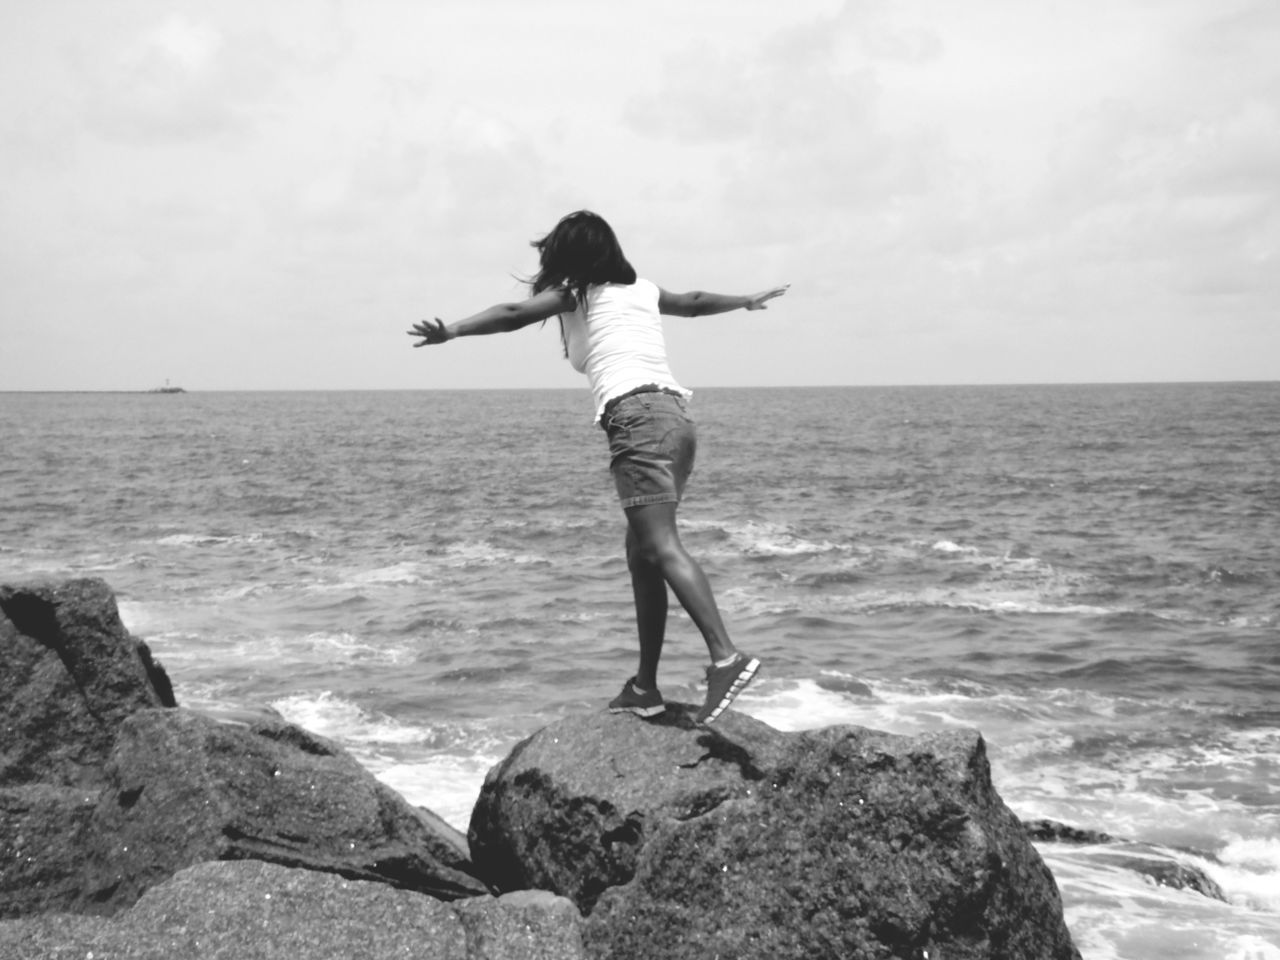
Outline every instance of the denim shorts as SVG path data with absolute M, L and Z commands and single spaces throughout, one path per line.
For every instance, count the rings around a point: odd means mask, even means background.
M 610 467 L 623 509 L 641 505 L 680 501 L 693 468 L 696 450 L 696 430 L 684 398 L 661 392 L 648 392 L 622 397 L 600 421 L 608 438 L 611 457 Z

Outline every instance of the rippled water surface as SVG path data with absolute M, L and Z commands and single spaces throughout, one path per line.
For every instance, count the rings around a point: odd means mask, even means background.
M 1229 904 L 1153 885 L 1091 848 L 1041 848 L 1062 887 L 1070 926 L 1086 958 L 1280 958 L 1280 415 L 1280 384 L 700 390 L 692 406 L 700 425 L 699 461 L 682 514 L 684 540 L 705 566 L 738 644 L 767 662 L 739 708 L 786 730 L 850 722 L 908 733 L 961 724 L 984 732 L 1001 795 L 1021 817 L 1051 817 L 1141 842 L 1157 857 L 1200 866 L 1225 890 Z M 188 705 L 272 704 L 292 720 L 340 741 L 385 781 L 463 828 L 485 772 L 522 737 L 566 712 L 599 709 L 633 670 L 634 632 L 618 511 L 586 391 L 358 393 L 0 394 L 0 579 L 100 575 L 115 588 L 127 626 L 152 645 Z M 706 650 L 684 615 L 674 615 L 661 679 L 667 699 L 696 700 Z

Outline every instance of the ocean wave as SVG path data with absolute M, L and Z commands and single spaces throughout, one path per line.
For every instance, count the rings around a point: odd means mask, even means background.
M 914 735 L 945 727 L 997 729 L 1011 718 L 1026 718 L 1029 706 L 1041 703 L 1041 698 L 1011 693 L 978 681 L 955 678 L 885 680 L 880 678 L 858 676 L 842 671 L 826 670 L 816 677 L 763 682 L 741 709 L 779 729 L 797 731 L 838 724 L 853 724 L 905 735 Z
M 1101 618 L 1117 612 L 1111 608 L 1076 602 L 1038 590 L 1020 589 L 998 584 L 969 584 L 963 589 L 928 586 L 912 590 L 865 590 L 857 591 L 825 590 L 801 597 L 789 596 L 781 603 L 777 593 L 752 593 L 743 588 L 725 591 L 725 597 L 737 597 L 738 614 L 753 617 L 781 617 L 803 610 L 807 615 L 852 616 L 905 613 L 909 614 L 935 611 L 1008 616 Z M 824 585 L 860 587 L 860 581 L 852 576 L 822 581 Z M 807 588 L 813 582 L 801 577 L 794 582 Z
M 507 754 L 518 737 L 499 725 L 492 729 L 487 721 L 476 724 L 429 722 L 410 723 L 364 707 L 329 690 L 317 693 L 297 694 L 273 701 L 270 706 L 290 722 L 343 745 L 359 763 L 412 804 L 428 808 L 456 828 L 465 831 L 487 773 Z
M 369 568 L 345 569 L 328 572 L 328 579 L 303 584 L 303 589 L 312 592 L 323 592 L 328 593 L 358 590 L 370 587 L 389 587 L 414 586 L 435 580 L 426 572 L 427 564 L 415 561 L 403 561 L 398 563 Z
M 1230 902 L 1253 909 L 1280 914 L 1280 836 L 1233 836 L 1213 859 L 1203 864 L 1204 869 L 1223 890 Z
M 912 611 L 929 609 L 960 611 L 965 613 L 1011 615 L 1105 617 L 1115 612 L 1111 609 L 1097 606 L 1029 597 L 1001 596 L 998 591 L 958 593 L 932 589 L 912 594 L 892 595 L 868 599 L 857 604 L 857 609 L 867 613 Z
M 122 618 L 132 633 L 145 639 L 168 664 L 190 665 L 225 664 L 231 668 L 252 664 L 287 665 L 294 669 L 317 664 L 340 669 L 345 663 L 397 667 L 415 662 L 419 654 L 416 644 L 374 641 L 348 631 L 318 631 L 301 634 L 284 633 L 201 635 L 189 630 L 158 630 L 146 627 L 145 615 L 141 621 Z
M 423 574 L 422 565 L 415 562 L 402 562 L 387 566 L 350 573 L 346 582 L 356 586 L 375 585 L 413 585 L 421 583 L 426 579 Z
M 948 556 L 958 556 L 972 559 L 979 556 L 979 550 L 975 547 L 962 546 L 950 541 L 939 541 L 931 544 L 930 549 L 933 553 Z
M 529 553 L 519 553 L 496 545 L 486 540 L 466 541 L 451 544 L 443 550 L 442 559 L 447 566 L 460 568 L 514 565 L 549 564 L 550 560 L 545 556 Z
M 463 734 L 457 724 L 414 725 L 405 723 L 387 715 L 366 710 L 355 703 L 328 691 L 312 694 L 298 694 L 272 701 L 270 705 L 289 721 L 312 732 L 346 744 L 379 745 L 410 745 L 438 749 L 457 743 Z
M 485 778 L 490 769 L 505 757 L 504 752 L 475 753 L 464 755 L 438 755 L 421 761 L 393 762 L 362 761 L 378 779 L 396 791 L 411 804 L 428 808 L 457 829 L 465 832 Z
M 785 524 L 762 521 L 731 522 L 690 520 L 681 524 L 688 533 L 719 535 L 733 552 L 753 559 L 798 557 L 808 555 L 851 551 L 851 546 L 826 540 L 817 540 L 798 534 Z
M 1133 957 L 1162 957 L 1211 958 L 1215 960 L 1280 960 L 1280 928 L 1273 914 L 1261 913 L 1209 898 L 1193 891 L 1161 886 L 1150 877 L 1113 862 L 1097 859 L 1072 847 L 1054 844 L 1039 848 L 1062 892 L 1065 918 L 1078 950 L 1090 960 L 1126 960 Z
M 198 548 L 226 545 L 260 544 L 269 540 L 268 536 L 260 532 L 246 534 L 213 534 L 179 533 L 171 534 L 148 541 L 143 541 L 165 546 L 174 546 Z
M 735 703 L 735 708 L 780 730 L 789 731 L 807 730 L 848 723 L 856 723 L 857 710 L 851 708 L 851 694 L 843 690 L 823 688 L 816 680 L 772 681 L 766 678 L 750 687 Z M 851 681 L 855 678 L 842 675 Z

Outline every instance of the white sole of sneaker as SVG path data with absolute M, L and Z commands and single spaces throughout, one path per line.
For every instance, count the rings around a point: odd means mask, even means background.
M 648 707 L 613 707 L 609 708 L 611 713 L 631 713 L 637 716 L 645 718 L 656 716 L 665 712 L 665 704 Z
M 716 720 L 736 698 L 754 679 L 761 665 L 759 660 L 751 657 L 742 668 L 726 693 L 718 703 L 705 718 L 698 719 L 696 722 L 700 724 L 709 724 Z

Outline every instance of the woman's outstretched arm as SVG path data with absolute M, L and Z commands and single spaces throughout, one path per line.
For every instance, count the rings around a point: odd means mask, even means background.
M 767 309 L 767 302 L 786 293 L 790 285 L 786 284 L 750 295 L 726 295 L 697 291 L 675 294 L 659 288 L 659 311 L 663 314 L 690 317 L 722 313 L 738 309 L 755 310 Z
M 575 305 L 573 295 L 565 289 L 543 291 L 523 301 L 498 304 L 463 319 L 447 324 L 439 318 L 417 322 L 407 334 L 421 339 L 413 347 L 439 344 L 460 336 L 485 335 L 513 331 L 558 314 L 573 310 Z

